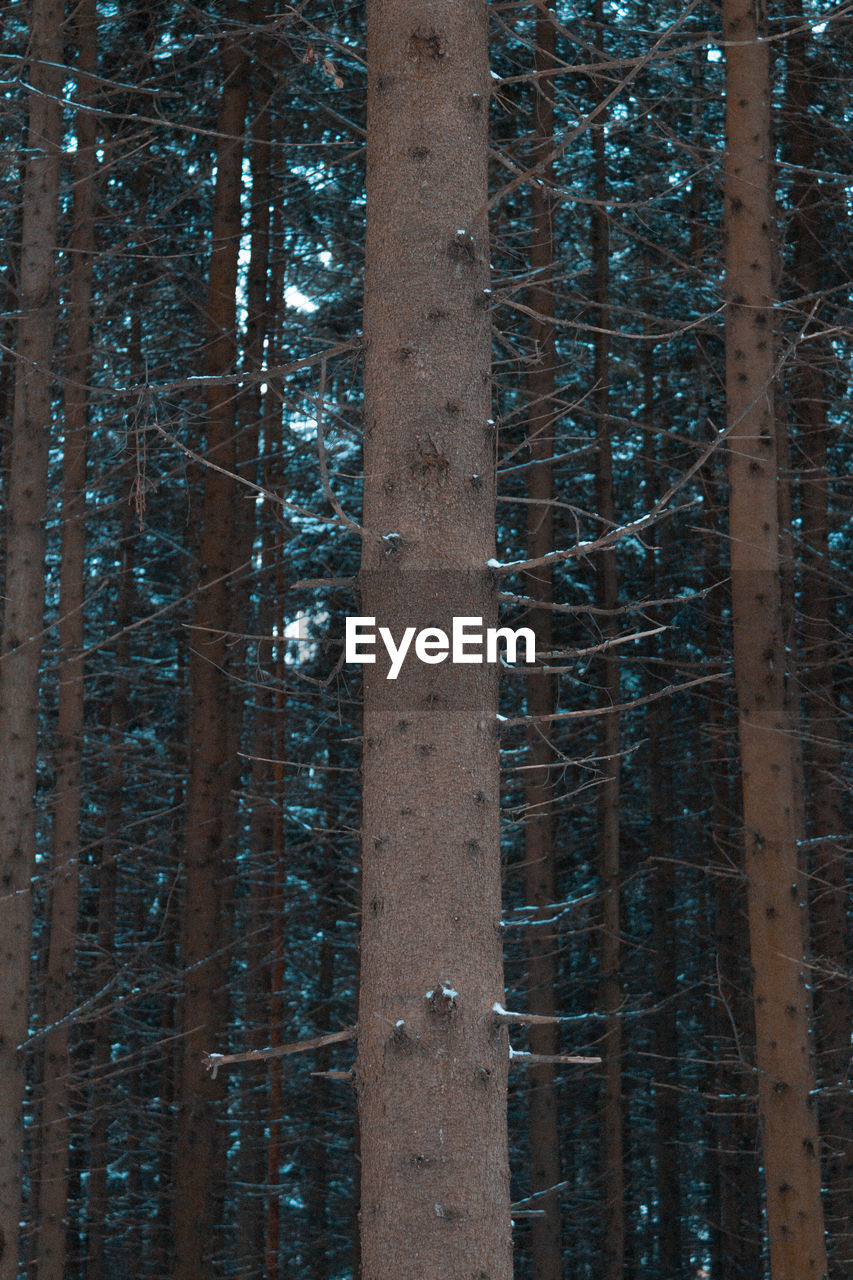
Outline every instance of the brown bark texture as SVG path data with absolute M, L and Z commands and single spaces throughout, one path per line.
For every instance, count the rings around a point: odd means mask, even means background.
M 773 408 L 774 356 L 774 263 L 769 49 L 758 28 L 758 16 L 751 0 L 726 0 L 723 16 L 726 57 L 725 229 L 726 233 L 726 383 L 729 438 L 730 525 L 733 639 L 741 766 L 749 927 L 771 1280 L 805 1280 L 826 1275 L 819 1141 L 813 1100 L 815 1077 L 810 1044 L 810 1002 L 805 977 L 805 887 L 798 865 L 794 754 L 784 683 L 785 653 L 781 607 L 776 436 Z
M 184 853 L 185 865 L 182 959 L 186 974 L 182 1011 L 183 1057 L 179 1081 L 174 1176 L 175 1195 L 173 1213 L 176 1280 L 209 1280 L 217 1247 L 218 1207 L 224 1176 L 224 1159 L 216 1123 L 224 1083 L 205 1072 L 201 1057 L 224 1031 L 225 971 L 221 952 L 223 896 L 231 770 L 228 716 L 221 713 L 228 703 L 226 632 L 230 617 L 229 575 L 234 560 L 233 481 L 221 471 L 205 469 L 199 552 L 199 581 L 189 659 L 191 699 L 188 728 L 189 760 Z M 206 314 L 208 326 L 206 373 L 212 377 L 233 371 L 236 351 L 236 291 L 241 219 L 240 203 L 244 130 L 249 88 L 248 63 L 236 42 L 226 36 L 222 45 L 223 86 L 217 122 L 217 167 Z M 236 464 L 234 402 L 231 388 L 213 383 L 208 387 L 206 457 L 231 474 Z M 242 15 L 241 5 L 230 5 L 233 21 Z
M 793 170 L 791 236 L 794 292 L 809 310 L 815 307 L 808 344 L 792 369 L 791 404 L 800 474 L 802 555 L 801 566 L 801 678 L 805 688 L 806 733 L 804 762 L 808 801 L 806 814 L 811 892 L 812 939 L 816 976 L 814 996 L 818 1075 L 822 1093 L 820 1108 L 826 1179 L 825 1209 L 830 1247 L 830 1275 L 839 1280 L 853 1271 L 853 1115 L 850 1042 L 851 1009 L 847 915 L 849 897 L 848 848 L 844 825 L 843 746 L 834 677 L 831 559 L 829 550 L 828 369 L 833 355 L 827 338 L 821 337 L 820 290 L 825 281 L 827 213 L 821 205 L 825 195 L 812 169 L 814 144 L 810 102 L 809 34 L 798 2 L 788 5 L 795 27 L 787 42 L 787 100 L 789 157 Z
M 97 68 L 97 14 L 94 0 L 82 0 L 76 14 L 77 64 L 77 99 L 81 104 L 76 123 L 74 219 L 71 240 L 72 272 L 68 305 L 69 327 L 64 394 L 64 436 L 59 624 L 60 661 L 57 726 L 55 806 L 51 870 L 51 903 L 48 953 L 44 977 L 44 1020 L 50 1031 L 44 1046 L 41 1159 L 39 1169 L 39 1232 L 36 1262 L 39 1279 L 50 1280 L 65 1273 L 66 1213 L 72 1093 L 69 1026 L 65 1019 L 73 1005 L 79 874 L 79 824 L 81 805 L 81 758 L 84 711 L 83 628 L 85 533 L 85 492 L 88 425 L 88 378 L 94 250 L 96 95 L 93 78 Z
M 381 658 L 364 669 L 362 931 L 356 1080 L 361 1130 L 361 1273 L 364 1280 L 508 1280 L 512 1274 L 506 1117 L 507 1035 L 492 1011 L 503 998 L 500 909 L 497 687 L 495 666 L 408 663 L 393 683 Z M 419 4 L 369 0 L 365 356 L 364 527 L 361 610 L 399 635 L 402 625 L 450 627 L 451 616 L 472 616 L 494 626 L 497 591 L 486 561 L 494 554 L 494 433 L 490 418 L 489 236 L 483 211 L 487 197 L 488 42 L 485 4 L 430 0 Z
M 24 174 L 18 306 L 19 314 L 13 416 L 7 471 L 5 604 L 0 669 L 0 866 L 4 886 L 0 911 L 0 1176 L 0 1280 L 16 1280 L 24 1153 L 22 1107 L 25 1087 L 25 1061 L 20 1047 L 27 1036 L 31 927 L 30 883 L 35 863 L 35 811 L 39 678 L 44 600 L 44 523 L 51 408 L 53 350 L 56 310 L 56 257 L 61 130 L 60 103 L 63 75 L 63 5 L 54 0 L 34 0 L 29 9 L 30 30 L 27 73 L 31 83 L 26 164 Z
M 527 556 L 536 560 L 554 551 L 553 470 L 555 419 L 555 348 L 553 260 L 553 166 L 545 162 L 540 179 L 530 187 L 530 267 L 532 283 L 528 295 L 531 351 L 525 386 L 528 403 L 528 504 Z M 527 978 L 528 1010 L 535 1015 L 556 1015 L 557 932 L 546 923 L 557 898 L 555 828 L 552 803 L 556 755 L 548 724 L 535 719 L 554 713 L 556 697 L 556 677 L 536 672 L 527 681 L 527 712 L 533 718 L 527 732 L 527 765 L 525 789 L 525 901 L 532 909 L 527 937 Z M 530 1188 L 543 1215 L 531 1219 L 530 1243 L 533 1280 L 562 1280 L 561 1191 L 541 1195 L 562 1182 L 554 1064 L 545 1063 L 528 1070 L 529 1130 L 531 1170 Z M 531 606 L 527 622 L 534 630 L 539 651 L 547 655 L 552 648 L 553 571 L 544 564 L 527 576 L 526 593 L 542 607 Z M 535 80 L 535 162 L 545 161 L 554 142 L 553 86 L 549 77 Z M 553 68 L 556 36 L 551 9 L 540 12 L 536 26 L 535 70 L 541 73 Z M 558 1053 L 556 1025 L 531 1025 L 528 1039 L 531 1052 L 547 1057 Z

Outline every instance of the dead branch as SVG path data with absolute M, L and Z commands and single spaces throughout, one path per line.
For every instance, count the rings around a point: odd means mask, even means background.
M 562 1055 L 546 1055 L 515 1051 L 510 1048 L 510 1064 L 526 1068 L 541 1065 L 558 1064 L 596 1065 L 601 1063 L 602 1059 L 596 1056 Z
M 219 1067 L 245 1062 L 270 1060 L 323 1047 L 330 1044 L 348 1041 L 356 1037 L 356 1026 L 349 1026 L 337 1032 L 319 1036 L 309 1039 L 242 1053 L 225 1055 L 213 1053 L 203 1055 L 202 1060 L 205 1067 L 215 1079 Z

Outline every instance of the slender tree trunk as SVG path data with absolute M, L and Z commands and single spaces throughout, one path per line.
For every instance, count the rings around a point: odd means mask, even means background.
M 392 683 L 381 658 L 365 670 L 363 745 L 363 852 L 361 970 L 356 1078 L 361 1117 L 362 1280 L 509 1279 L 512 1271 L 506 1121 L 507 1036 L 492 1010 L 504 997 L 501 953 L 496 668 L 490 665 L 408 663 Z M 472 616 L 494 626 L 497 591 L 485 563 L 494 555 L 494 436 L 490 418 L 490 330 L 488 306 L 487 141 L 489 81 L 486 9 L 482 3 L 368 0 L 367 232 L 364 329 L 366 342 L 362 610 L 398 635 L 404 625 L 450 627 L 451 616 Z
M 662 1277 L 679 1277 L 682 1273 L 682 1211 L 679 1151 L 678 1029 L 676 999 L 678 984 L 677 919 L 673 832 L 676 797 L 673 779 L 670 705 L 667 699 L 650 703 L 647 715 L 649 748 L 649 838 L 652 869 L 652 934 L 654 949 L 654 1000 L 660 1006 L 654 1016 L 654 1101 L 655 1129 L 654 1142 L 657 1200 L 658 1271 Z M 662 561 L 667 563 L 667 531 L 662 529 L 657 535 Z M 658 596 L 657 576 L 652 566 L 648 587 L 653 599 Z
M 224 1082 L 212 1079 L 202 1066 L 202 1055 L 224 1031 L 224 982 L 221 878 L 225 869 L 230 780 L 228 705 L 226 632 L 230 624 L 229 574 L 233 560 L 233 481 L 210 467 L 205 470 L 201 520 L 199 581 L 189 662 L 191 697 L 188 731 L 190 757 L 186 808 L 184 910 L 181 959 L 186 972 L 182 1014 L 183 1056 L 179 1082 L 174 1178 L 175 1194 L 173 1217 L 176 1280 L 208 1280 L 218 1240 L 218 1209 L 224 1182 L 224 1155 L 217 1131 L 217 1114 Z M 222 57 L 224 80 L 217 124 L 217 166 L 207 307 L 208 336 L 206 370 L 210 377 L 233 370 L 236 350 L 236 285 L 241 222 L 240 202 L 244 129 L 248 98 L 248 64 L 231 35 L 223 39 Z M 233 389 L 211 384 L 207 397 L 207 459 L 233 474 L 236 459 Z M 242 6 L 231 2 L 228 16 L 237 23 L 243 15 Z
M 330 1217 L 328 1204 L 332 1166 L 329 1149 L 329 1081 L 316 1077 L 312 1080 L 310 1110 L 313 1121 L 311 1156 L 306 1203 L 309 1235 L 308 1250 L 308 1274 L 311 1280 L 327 1280 L 331 1266 L 329 1254 L 330 1241 L 328 1232 Z M 318 981 L 318 999 L 316 1007 L 315 1022 L 318 1034 L 328 1029 L 329 1025 L 334 974 L 334 956 L 331 932 L 335 925 L 330 899 L 332 890 L 330 865 L 319 880 L 318 889 L 322 897 L 320 921 L 322 932 L 320 947 Z M 328 1071 L 330 1059 L 328 1045 L 317 1052 L 314 1068 L 316 1072 Z
M 271 905 L 272 919 L 268 1042 L 273 1046 L 282 1043 L 285 1012 L 284 1001 L 285 966 L 284 949 L 284 886 L 286 871 L 286 856 L 284 827 L 285 799 L 284 760 L 286 755 L 284 638 L 281 633 L 283 596 L 283 563 L 280 555 L 277 560 L 275 598 L 279 604 L 276 611 L 279 631 L 276 654 L 276 688 L 273 779 L 274 783 L 272 896 Z M 268 1099 L 268 1131 L 265 1221 L 265 1280 L 277 1280 L 279 1272 L 282 1125 L 283 1121 L 283 1062 L 272 1058 L 268 1065 L 269 1090 Z
M 732 788 L 731 731 L 725 700 L 719 693 L 708 700 L 709 777 L 711 792 L 712 891 L 716 978 L 712 1031 L 715 1047 L 712 1085 L 718 1096 L 713 1103 L 714 1165 L 718 1188 L 718 1213 L 714 1223 L 716 1242 L 714 1280 L 750 1280 L 760 1274 L 762 1262 L 761 1231 L 762 1214 L 760 1184 L 754 1054 L 754 1021 L 748 993 L 748 934 L 743 878 L 743 849 L 739 817 Z M 706 617 L 706 650 L 711 660 L 723 659 L 721 592 L 715 589 L 708 598 Z M 708 583 L 720 583 L 725 577 L 716 533 L 707 539 L 706 573 Z M 710 512 L 721 512 L 721 484 L 706 476 Z
M 678 967 L 676 909 L 675 855 L 673 833 L 676 795 L 673 778 L 670 701 L 666 699 L 649 703 L 647 712 L 648 738 L 649 853 L 652 890 L 652 935 L 654 950 L 654 995 L 658 1009 L 653 1018 L 654 1052 L 655 1169 L 657 1184 L 657 1222 L 658 1268 L 662 1277 L 677 1277 L 682 1273 L 681 1189 L 678 1153 L 679 1127 L 677 980 Z M 662 488 L 667 482 L 667 423 L 658 421 L 654 368 L 655 349 L 647 326 L 647 338 L 642 355 L 644 420 L 646 439 L 645 495 L 648 507 L 661 477 Z M 669 529 L 665 524 L 656 532 L 655 545 L 647 550 L 646 590 L 654 601 L 661 593 L 658 571 L 658 556 L 662 565 L 669 563 Z M 645 314 L 653 314 L 653 299 L 647 294 L 644 300 Z M 644 279 L 650 280 L 649 255 L 644 255 Z M 657 646 L 662 659 L 669 656 L 666 644 Z
M 262 1048 L 267 1041 L 269 1010 L 269 952 L 268 929 L 270 914 L 267 875 L 275 825 L 279 819 L 272 761 L 276 755 L 276 716 L 271 688 L 259 689 L 253 731 L 252 795 L 264 795 L 262 804 L 254 808 L 250 832 L 250 862 L 253 878 L 249 896 L 247 1023 L 249 1048 Z M 240 1242 L 238 1255 L 247 1275 L 255 1276 L 255 1260 L 263 1255 L 266 1218 L 267 1151 L 260 1142 L 270 1116 L 267 1082 L 260 1086 L 244 1084 L 246 1103 L 242 1113 L 239 1181 L 243 1187 L 253 1186 L 257 1193 L 245 1194 L 238 1216 Z M 272 638 L 276 619 L 280 617 L 280 591 L 274 586 L 284 551 L 276 539 L 275 515 L 267 498 L 257 519 L 261 530 L 261 578 L 256 617 L 256 634 Z M 281 488 L 280 457 L 282 442 L 282 407 L 276 389 L 269 389 L 260 401 L 249 395 L 243 405 L 248 415 L 256 411 L 262 415 L 264 468 L 260 481 L 267 490 Z M 275 200 L 269 238 L 272 246 L 279 248 L 271 263 L 269 293 L 269 364 L 282 363 L 280 324 L 285 258 L 281 246 L 281 200 Z M 247 354 L 261 360 L 262 344 L 256 341 L 259 324 L 252 334 L 247 333 Z M 250 299 L 255 275 L 250 265 Z M 256 309 L 250 301 L 249 321 Z M 262 303 L 258 287 L 257 304 Z
M 844 838 L 843 748 L 833 677 L 835 659 L 830 597 L 832 589 L 829 544 L 829 475 L 827 455 L 827 367 L 832 357 L 827 339 L 811 334 L 792 375 L 792 405 L 801 464 L 802 612 L 802 677 L 806 691 L 806 767 L 813 949 L 818 971 L 814 995 L 827 1193 L 825 1205 L 830 1244 L 830 1275 L 836 1280 L 849 1275 L 853 1264 L 853 1109 L 851 1105 L 850 1054 L 851 1009 L 849 976 L 847 843 Z M 787 40 L 787 90 L 789 155 L 793 171 L 791 233 L 795 292 L 808 310 L 818 303 L 827 253 L 824 247 L 820 184 L 812 173 L 814 142 L 809 105 L 812 84 L 807 59 L 808 29 L 798 0 L 787 6 L 795 25 Z
M 0 1007 L 3 1019 L 0 1067 L 0 1280 L 14 1280 L 17 1275 L 24 1143 L 22 1109 L 25 1087 L 25 1065 L 21 1046 L 27 1035 L 31 941 L 31 878 L 35 862 L 35 808 L 40 659 L 44 601 L 44 523 L 51 415 L 53 349 L 56 309 L 56 257 L 61 127 L 60 102 L 63 74 L 63 5 L 56 0 L 33 0 L 29 8 L 30 27 L 28 76 L 30 80 L 28 141 L 23 190 L 22 237 L 19 274 L 19 319 L 12 433 L 9 448 L 6 529 L 5 607 L 0 666 L 0 870 L 4 887 L 0 917 Z
M 69 303 L 69 334 L 64 403 L 64 454 L 62 484 L 62 540 L 59 611 L 60 660 L 49 949 L 45 970 L 45 1022 L 50 1029 L 44 1048 L 39 1224 L 37 1271 L 40 1280 L 54 1280 L 65 1271 L 69 1141 L 71 1130 L 71 1061 L 68 1024 L 63 1020 L 73 1006 L 79 875 L 79 833 L 84 693 L 83 648 L 86 460 L 88 429 L 88 381 L 94 239 L 95 173 L 95 90 L 93 77 L 97 70 L 97 18 L 95 0 L 82 0 L 76 14 L 78 118 L 73 229 L 71 239 L 72 270 Z
M 530 308 L 531 361 L 526 378 L 529 447 L 527 557 L 535 560 L 554 551 L 552 494 L 554 441 L 555 352 L 553 258 L 553 165 L 546 164 L 540 181 L 531 185 Z M 555 836 L 552 804 L 554 752 L 550 726 L 537 719 L 555 711 L 555 677 L 538 673 L 527 680 L 527 712 L 533 718 L 527 732 L 528 767 L 525 788 L 525 900 L 541 918 L 547 918 L 557 898 Z M 557 1101 L 552 1063 L 529 1070 L 529 1129 L 531 1160 L 531 1193 L 542 1193 L 562 1182 Z M 531 1013 L 549 1016 L 556 1014 L 556 936 L 553 930 L 535 925 L 528 932 L 528 1008 Z M 531 1220 L 531 1255 L 533 1280 L 560 1280 L 562 1273 L 561 1222 L 561 1192 L 557 1191 L 535 1202 L 544 1215 Z M 527 593 L 544 607 L 532 607 L 528 618 L 542 653 L 552 650 L 553 572 L 547 565 L 528 575 Z M 553 82 L 548 77 L 535 81 L 535 135 L 534 162 L 544 160 L 553 146 L 554 125 Z M 555 31 L 552 12 L 541 10 L 536 23 L 535 70 L 542 73 L 554 67 Z M 531 1052 L 550 1057 L 557 1053 L 556 1026 L 547 1024 L 530 1028 L 529 1039 Z
M 109 766 L 105 786 L 105 801 L 97 887 L 98 911 L 94 989 L 102 990 L 114 975 L 118 865 L 125 813 L 126 737 L 129 709 L 130 636 L 127 629 L 133 618 L 134 566 L 133 510 L 129 500 L 130 470 L 127 457 L 122 471 L 129 479 L 121 518 L 120 569 L 115 617 L 117 635 L 107 729 Z M 103 1280 L 106 1275 L 107 1170 L 110 1156 L 108 1136 L 111 1092 L 106 1076 L 109 1068 L 113 1027 L 110 1006 L 102 1009 L 95 1023 L 89 1110 L 91 1121 L 87 1216 L 87 1261 L 86 1280 Z
M 806 892 L 798 865 L 794 762 L 784 684 L 785 660 L 781 605 L 775 423 L 773 419 L 774 346 L 773 337 L 774 264 L 769 49 L 757 27 L 757 12 L 749 0 L 725 0 L 723 19 L 726 48 L 726 150 L 725 169 L 726 283 L 726 386 L 729 429 L 730 533 L 734 653 L 742 779 L 745 858 L 770 1259 L 772 1280 L 805 1280 L 826 1275 L 826 1265 L 817 1124 L 813 1101 L 815 1078 L 810 1049 L 810 1010 L 804 970 Z
M 622 1087 L 620 817 L 620 735 L 619 712 L 602 716 L 599 741 L 598 830 L 599 875 L 602 904 L 599 1001 L 606 1020 L 602 1040 L 604 1087 L 602 1122 L 602 1164 L 604 1195 L 604 1280 L 621 1280 L 625 1246 Z M 606 142 L 603 117 L 599 116 L 592 136 L 596 203 L 592 211 L 591 240 L 594 277 L 595 318 L 593 385 L 592 401 L 597 431 L 596 504 L 602 533 L 615 524 L 609 408 L 610 343 L 607 331 L 610 324 L 609 217 L 607 207 Z M 597 554 L 597 605 L 603 610 L 602 639 L 614 635 L 618 588 L 615 552 L 610 550 Z M 599 660 L 600 704 L 605 707 L 619 703 L 620 661 L 611 650 Z M 595 0 L 593 8 L 598 56 L 603 56 L 603 10 L 601 0 Z M 602 97 L 602 86 L 594 79 L 595 96 Z

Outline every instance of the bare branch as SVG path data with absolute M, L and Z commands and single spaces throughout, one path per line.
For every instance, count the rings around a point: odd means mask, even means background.
M 595 1056 L 563 1055 L 546 1055 L 515 1051 L 510 1049 L 510 1064 L 527 1068 L 535 1066 L 551 1064 L 567 1064 L 590 1065 L 601 1064 L 602 1058 Z
M 213 1053 L 203 1055 L 202 1060 L 205 1067 L 215 1079 L 219 1067 L 245 1062 L 270 1060 L 323 1047 L 330 1044 L 348 1041 L 356 1037 L 357 1030 L 355 1026 L 349 1026 L 337 1032 L 319 1036 L 309 1039 L 242 1053 L 225 1055 Z
M 700 685 L 729 678 L 731 671 L 722 671 L 688 681 L 681 684 L 671 684 L 653 693 L 626 703 L 560 712 L 539 716 L 522 716 L 503 719 L 499 722 L 502 729 L 532 723 L 550 723 L 562 720 L 591 718 L 624 712 Z

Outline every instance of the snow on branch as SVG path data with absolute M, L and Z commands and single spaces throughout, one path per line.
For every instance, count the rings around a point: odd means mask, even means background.
M 591 1065 L 601 1064 L 602 1059 L 597 1056 L 565 1055 L 548 1055 L 516 1051 L 510 1048 L 509 1053 L 510 1063 L 517 1066 L 528 1067 L 551 1064 L 568 1064 Z
M 212 1053 L 202 1055 L 203 1064 L 215 1079 L 219 1067 L 240 1063 L 273 1059 L 319 1048 L 335 1043 L 348 1041 L 356 1037 L 356 1026 L 348 1026 L 340 1031 L 304 1040 L 242 1053 L 225 1055 Z

